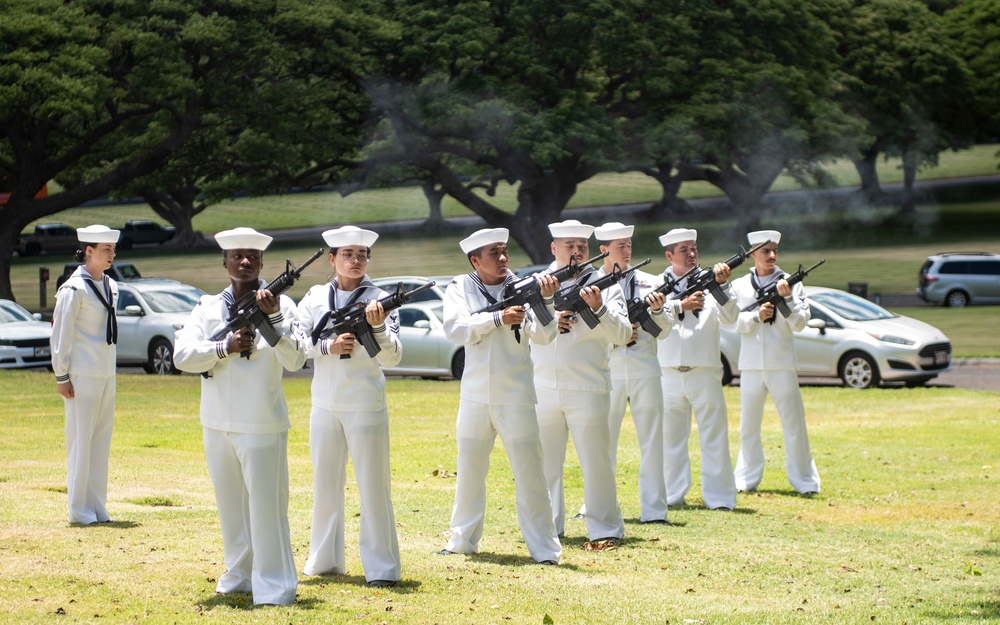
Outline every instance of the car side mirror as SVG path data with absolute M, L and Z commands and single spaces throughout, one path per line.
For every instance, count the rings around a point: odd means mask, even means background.
M 42 321 L 43 319 L 42 314 L 40 313 L 33 313 L 33 318 L 38 321 Z
M 810 319 L 807 323 L 807 327 L 813 328 L 819 330 L 820 335 L 825 335 L 827 326 L 825 319 Z
M 419 320 L 414 323 L 414 328 L 430 330 L 431 326 L 430 321 L 425 319 L 423 320 Z
M 142 309 L 139 305 L 129 305 L 124 308 L 126 316 L 139 317 L 144 316 L 144 313 Z

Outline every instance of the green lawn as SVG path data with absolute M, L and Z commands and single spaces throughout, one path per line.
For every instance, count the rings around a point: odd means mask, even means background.
M 0 437 L 0 619 L 0 623 L 139 623 L 152 625 L 234 623 L 468 623 L 583 623 L 831 623 L 1000 623 L 1000 526 L 998 520 L 1000 441 L 998 394 L 943 388 L 853 390 L 836 387 L 804 388 L 813 451 L 823 480 L 822 494 L 812 499 L 795 495 L 784 478 L 781 432 L 770 404 L 763 423 L 767 468 L 759 493 L 740 496 L 734 514 L 701 509 L 697 480 L 687 508 L 671 509 L 669 526 L 639 525 L 636 479 L 638 452 L 631 420 L 626 420 L 619 455 L 619 492 L 628 538 L 617 551 L 587 552 L 582 522 L 568 522 L 561 567 L 533 566 L 516 527 L 511 475 L 500 444 L 494 449 L 488 486 L 487 525 L 479 556 L 434 556 L 445 542 L 454 490 L 456 382 L 389 380 L 394 497 L 403 565 L 403 584 L 392 590 L 365 587 L 357 551 L 358 499 L 352 477 L 347 484 L 347 575 L 301 579 L 298 601 L 290 607 L 252 609 L 246 596 L 216 597 L 213 588 L 223 565 L 213 495 L 205 467 L 198 423 L 199 377 L 120 375 L 108 508 L 117 523 L 75 528 L 67 525 L 62 405 L 49 373 L 0 372 Z M 293 424 L 290 434 L 291 528 L 297 568 L 302 570 L 308 550 L 312 479 L 308 448 L 309 378 L 296 376 L 285 383 Z M 566 469 L 568 507 L 575 508 L 583 498 L 580 469 L 571 450 Z M 726 388 L 733 456 L 736 452 L 739 390 Z M 696 443 L 691 457 L 696 475 L 699 467 Z

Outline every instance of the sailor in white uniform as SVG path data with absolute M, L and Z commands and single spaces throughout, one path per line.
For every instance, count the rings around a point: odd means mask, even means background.
M 741 492 L 755 491 L 762 479 L 765 462 L 761 433 L 764 405 L 768 392 L 772 396 L 783 429 L 788 481 L 799 493 L 814 494 L 820 492 L 820 478 L 810 450 L 803 403 L 798 383 L 793 332 L 802 331 L 810 317 L 810 308 L 801 283 L 789 286 L 776 262 L 781 234 L 773 229 L 748 233 L 750 245 L 771 241 L 752 254 L 754 265 L 749 274 L 733 282 L 739 310 L 752 307 L 759 294 L 777 282 L 778 293 L 784 297 L 792 313 L 787 317 L 779 314 L 771 303 L 740 313 L 734 329 L 741 336 L 740 367 L 741 420 L 740 431 L 741 443 L 735 471 L 736 486 Z
M 619 540 L 624 537 L 624 525 L 618 500 L 610 449 L 610 430 L 608 424 L 610 405 L 610 381 L 609 358 L 610 346 L 628 344 L 632 334 L 622 289 L 616 284 L 603 291 L 587 284 L 596 278 L 596 271 L 588 266 L 578 277 L 562 282 L 561 287 L 579 289 L 584 300 L 599 320 L 593 329 L 566 311 L 556 311 L 560 334 L 549 344 L 531 343 L 535 386 L 539 396 L 537 410 L 543 454 L 544 470 L 551 498 L 557 534 L 564 535 L 565 515 L 563 476 L 568 437 L 571 433 L 583 474 L 587 533 L 590 541 Z M 581 262 L 589 258 L 589 239 L 595 227 L 573 220 L 550 224 L 549 229 L 554 239 L 551 247 L 555 260 L 547 272 L 567 265 L 571 259 Z
M 538 563 L 557 564 L 561 556 L 561 547 L 554 525 L 550 499 L 542 468 L 542 452 L 535 408 L 536 398 L 529 352 L 529 339 L 538 345 L 550 343 L 556 336 L 557 323 L 542 325 L 531 311 L 523 305 L 511 306 L 495 312 L 476 312 L 503 300 L 505 288 L 518 279 L 508 268 L 507 242 L 509 234 L 506 228 L 481 229 L 459 242 L 475 271 L 457 276 L 447 288 L 444 305 L 445 334 L 451 342 L 466 345 L 466 363 L 461 382 L 460 401 L 456 425 L 458 456 L 455 500 L 450 524 L 451 536 L 439 554 L 477 553 L 483 532 L 486 507 L 486 482 L 491 452 L 498 434 L 507 453 L 514 480 L 516 509 L 520 528 L 530 556 Z M 552 315 L 552 297 L 558 286 L 556 278 L 550 276 L 537 278 L 544 304 Z
M 633 326 L 631 339 L 627 345 L 613 345 L 610 358 L 611 386 L 609 420 L 612 466 L 617 467 L 617 450 L 626 406 L 630 411 L 635 426 L 640 452 L 640 465 L 638 477 L 640 504 L 640 521 L 644 523 L 665 522 L 667 518 L 667 505 L 663 466 L 664 457 L 663 402 L 660 367 L 657 358 L 657 340 L 664 340 L 670 332 L 672 320 L 670 309 L 664 306 L 666 298 L 662 293 L 652 293 L 659 278 L 637 269 L 633 274 L 619 282 L 628 305 L 637 300 L 647 299 L 652 319 L 661 329 L 658 338 L 637 326 Z M 597 275 L 602 276 L 613 270 L 616 263 L 623 270 L 630 267 L 634 226 L 612 221 L 596 228 L 594 232 L 600 251 L 609 253 Z
M 64 398 L 68 478 L 67 484 L 69 523 L 90 524 L 111 521 L 106 508 L 109 462 L 116 394 L 116 359 L 117 325 L 115 309 L 118 299 L 117 283 L 104 273 L 112 265 L 120 232 L 102 225 L 93 225 L 76 230 L 82 248 L 76 252 L 76 260 L 82 263 L 57 291 L 51 338 L 51 360 L 59 394 Z
M 674 314 L 672 332 L 658 347 L 658 357 L 661 368 L 665 415 L 664 428 L 666 441 L 665 472 L 668 506 L 685 505 L 692 481 L 688 448 L 692 414 L 697 422 L 701 451 L 701 479 L 704 504 L 709 509 L 731 510 L 735 508 L 736 496 L 729 445 L 727 409 L 721 382 L 720 324 L 735 321 L 738 312 L 728 280 L 731 272 L 727 264 L 718 263 L 712 268 L 716 280 L 730 297 L 726 305 L 720 307 L 714 297 L 698 290 L 681 301 L 671 300 Z M 677 280 L 698 263 L 697 231 L 692 229 L 674 229 L 659 238 L 670 266 L 664 271 L 664 279 Z M 675 293 L 682 293 L 687 287 L 687 278 L 675 285 Z
M 391 587 L 401 578 L 401 565 L 394 512 L 391 500 L 389 422 L 384 376 L 380 367 L 396 366 L 402 357 L 397 311 L 386 312 L 377 300 L 388 294 L 373 284 L 366 272 L 377 233 L 350 225 L 322 233 L 336 274 L 332 282 L 311 287 L 297 307 L 298 324 L 309 334 L 307 357 L 314 358 L 315 368 L 312 384 L 312 409 L 310 417 L 310 451 L 314 468 L 314 502 L 309 556 L 304 569 L 306 575 L 345 574 L 345 490 L 348 454 L 352 460 L 360 498 L 360 524 L 359 547 L 364 573 L 370 586 Z M 371 357 L 352 332 L 321 337 L 332 313 L 362 306 L 380 351 Z
M 217 593 L 249 592 L 255 604 L 286 605 L 294 602 L 297 583 L 287 512 L 289 495 L 287 452 L 288 413 L 281 382 L 283 370 L 298 371 L 306 361 L 304 338 L 294 320 L 294 303 L 287 295 L 274 296 L 259 277 L 263 264 L 263 252 L 273 239 L 250 228 L 238 228 L 218 233 L 215 237 L 223 251 L 223 262 L 232 284 L 219 294 L 203 296 L 175 337 L 174 363 L 180 370 L 203 374 L 200 411 L 207 465 L 215 490 L 227 570 L 218 578 Z M 253 292 L 258 305 L 279 338 L 272 348 L 254 327 L 243 327 L 214 342 L 211 337 L 229 322 L 231 306 Z

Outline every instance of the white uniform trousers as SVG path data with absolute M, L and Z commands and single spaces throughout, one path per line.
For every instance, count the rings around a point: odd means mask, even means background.
M 664 367 L 662 379 L 664 409 L 665 459 L 664 463 L 668 505 L 683 505 L 692 482 L 689 452 L 692 412 L 697 423 L 701 452 L 701 479 L 704 504 L 708 509 L 736 507 L 736 490 L 729 447 L 727 408 L 721 382 L 721 367 L 695 367 L 685 372 L 673 367 Z
M 772 397 L 782 426 L 786 455 L 786 470 L 789 482 L 799 493 L 820 492 L 820 478 L 810 450 L 804 410 L 796 372 L 791 370 L 742 371 L 740 379 L 741 407 L 741 444 L 735 472 L 736 485 L 740 491 L 751 491 L 757 488 L 762 479 L 765 463 L 761 430 L 765 401 L 769 391 Z
M 310 421 L 310 451 L 314 468 L 314 502 L 309 556 L 304 569 L 306 575 L 345 574 L 345 490 L 348 454 L 352 460 L 360 498 L 359 550 L 366 581 L 383 580 L 396 581 L 401 579 L 401 564 L 391 491 L 389 428 L 388 409 L 369 411 L 332 411 L 313 406 Z
M 627 380 L 612 380 L 609 417 L 612 467 L 617 471 L 617 452 L 623 419 L 628 405 L 635 426 L 640 452 L 640 463 L 638 481 L 641 510 L 640 521 L 645 522 L 667 519 L 667 501 L 664 477 L 663 399 L 661 383 L 659 376 Z
M 565 503 L 563 476 L 568 437 L 571 432 L 583 474 L 588 540 L 624 537 L 624 523 L 618 502 L 614 470 L 611 463 L 610 430 L 608 424 L 610 402 L 608 393 L 568 390 L 540 389 L 537 411 L 545 477 L 552 502 L 552 513 L 558 535 L 563 535 L 565 527 Z
M 504 446 L 513 474 L 518 522 L 529 553 L 535 561 L 560 560 L 561 546 L 553 523 L 551 503 L 543 472 L 541 444 L 534 406 L 514 405 L 489 405 L 461 399 L 456 426 L 458 451 L 456 493 L 450 526 L 452 534 L 445 548 L 456 553 L 476 553 L 483 532 L 486 503 L 486 484 L 490 455 L 498 434 Z
M 217 593 L 252 592 L 254 604 L 288 605 L 294 601 L 297 585 L 297 576 L 291 544 L 287 513 L 289 496 L 287 452 L 287 432 L 268 434 L 241 434 L 204 428 L 204 443 L 209 473 L 214 486 L 222 534 L 226 572 L 218 578 Z
M 116 376 L 84 376 L 70 375 L 75 396 L 71 399 L 64 398 L 68 478 L 67 483 L 69 522 L 84 524 L 109 521 L 109 516 L 106 507 L 110 449 L 113 429 L 116 391 Z

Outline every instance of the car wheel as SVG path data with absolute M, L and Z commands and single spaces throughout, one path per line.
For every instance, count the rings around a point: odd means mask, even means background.
M 839 369 L 841 380 L 849 387 L 860 389 L 866 389 L 879 386 L 880 376 L 877 366 L 871 356 L 863 352 L 849 352 L 842 358 Z
M 451 367 L 452 376 L 456 379 L 460 380 L 464 372 L 465 358 L 465 350 L 460 348 L 453 357 Z
M 163 338 L 157 338 L 150 345 L 148 353 L 148 361 L 142 366 L 147 373 L 162 375 L 177 374 L 180 372 L 173 365 L 172 346 L 169 341 Z
M 726 357 L 721 355 L 722 369 L 722 380 L 721 378 L 722 385 L 730 385 L 734 378 L 731 367 Z
M 964 291 L 956 290 L 948 293 L 945 299 L 945 306 L 950 307 L 959 308 L 967 306 L 969 300 L 968 296 Z

